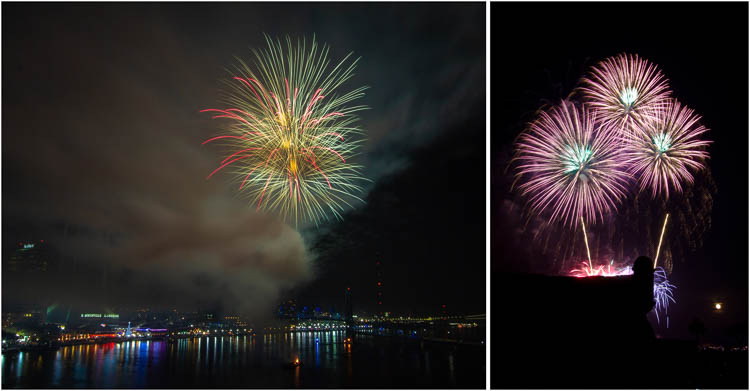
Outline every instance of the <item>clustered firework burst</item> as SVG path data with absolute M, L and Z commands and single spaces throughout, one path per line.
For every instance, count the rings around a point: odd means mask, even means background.
M 569 227 L 581 218 L 590 223 L 603 220 L 604 215 L 616 209 L 627 195 L 626 189 L 636 182 L 640 189 L 650 188 L 654 198 L 661 193 L 668 198 L 670 188 L 677 192 L 682 192 L 682 181 L 693 182 L 690 170 L 698 171 L 706 167 L 703 163 L 709 156 L 705 149 L 711 143 L 700 138 L 708 129 L 699 124 L 701 117 L 669 96 L 668 81 L 655 65 L 635 55 L 622 54 L 605 60 L 594 66 L 588 75 L 583 77 L 576 91 L 583 97 L 581 104 L 566 100 L 546 110 L 541 110 L 538 116 L 518 138 L 514 161 L 518 162 L 516 176 L 522 195 L 527 197 L 529 211 L 537 215 L 547 215 L 550 221 L 560 221 Z
M 558 105 L 539 111 L 538 115 L 516 141 L 516 181 L 522 196 L 527 198 L 527 208 L 530 213 L 572 228 L 579 220 L 585 234 L 585 222 L 605 221 L 605 216 L 616 210 L 629 193 L 628 189 L 635 189 L 639 192 L 650 190 L 653 199 L 662 196 L 666 200 L 672 192 L 681 193 L 685 183 L 693 183 L 693 173 L 706 168 L 704 162 L 710 157 L 706 149 L 711 142 L 700 138 L 709 130 L 700 123 L 701 117 L 671 97 L 668 81 L 655 64 L 631 54 L 622 54 L 605 59 L 596 65 L 583 77 L 571 96 L 581 96 L 581 103 L 563 99 Z M 594 266 L 588 248 L 588 242 L 585 235 L 588 259 L 568 274 L 576 277 L 632 275 L 630 268 L 613 268 L 613 262 L 606 266 Z M 656 302 L 656 312 L 666 312 L 669 301 L 674 302 L 673 291 L 675 287 L 668 280 L 664 269 L 655 265 L 654 295 Z M 667 222 L 665 217 L 659 240 L 660 248 Z
M 313 40 L 308 49 L 304 40 L 293 45 L 290 37 L 286 39 L 286 53 L 280 40 L 274 41 L 266 35 L 268 47 L 265 51 L 254 51 L 255 66 L 251 67 L 241 60 L 227 86 L 224 102 L 228 108 L 202 110 L 216 114 L 213 118 L 229 119 L 225 134 L 208 139 L 203 143 L 218 142 L 226 146 L 227 156 L 208 177 L 227 167 L 232 167 L 239 188 L 256 209 L 273 210 L 297 224 L 304 221 L 320 222 L 332 214 L 338 218 L 351 201 L 358 198 L 361 166 L 350 163 L 362 140 L 356 138 L 363 132 L 354 124 L 358 120 L 356 113 L 365 106 L 348 106 L 351 102 L 364 96 L 365 86 L 340 94 L 336 93 L 337 88 L 352 77 L 357 60 L 347 65 L 348 55 L 329 71 L 328 49 L 327 45 L 320 46 Z

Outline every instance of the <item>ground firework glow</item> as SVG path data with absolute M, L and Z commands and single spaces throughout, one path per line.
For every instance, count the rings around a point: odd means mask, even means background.
M 355 124 L 358 112 L 365 106 L 348 106 L 351 102 L 364 96 L 365 86 L 340 94 L 335 91 L 352 76 L 357 60 L 345 65 L 351 53 L 329 71 L 328 49 L 326 45 L 320 46 L 313 40 L 308 48 L 304 40 L 293 45 L 291 39 L 287 37 L 285 47 L 279 42 L 266 37 L 268 48 L 264 51 L 254 51 L 255 62 L 252 68 L 240 60 L 232 79 L 228 81 L 224 102 L 228 108 L 202 110 L 216 115 L 212 118 L 220 118 L 229 120 L 225 134 L 208 139 L 204 143 L 214 142 L 227 146 L 227 156 L 208 177 L 225 168 L 231 167 L 242 192 L 256 209 L 273 210 L 295 222 L 310 221 L 317 223 L 328 218 L 329 213 L 340 219 L 342 212 L 350 203 L 362 189 L 357 183 L 363 179 L 359 174 L 361 167 L 350 162 L 362 140 L 356 140 L 362 132 Z
M 655 108 L 669 98 L 670 92 L 667 80 L 655 65 L 637 55 L 623 54 L 605 59 L 591 69 L 590 73 L 582 78 L 579 90 L 587 104 L 591 107 L 602 120 L 615 123 L 619 129 L 627 134 L 631 134 L 638 124 L 649 118 Z
M 693 176 L 690 170 L 697 171 L 705 168 L 704 162 L 709 156 L 706 148 L 711 142 L 700 138 L 708 129 L 699 123 L 701 117 L 688 108 L 673 100 L 656 111 L 655 115 L 645 121 L 644 125 L 635 132 L 633 138 L 628 142 L 625 152 L 625 159 L 629 167 L 628 169 L 638 181 L 641 190 L 650 189 L 653 197 L 662 194 L 667 198 L 671 189 L 678 192 L 682 191 L 683 183 L 693 183 Z
M 655 304 L 654 308 L 654 312 L 658 322 L 660 322 L 660 314 L 667 314 L 669 303 L 675 303 L 674 294 L 675 287 L 668 279 L 665 270 L 661 267 L 654 268 L 654 281 L 653 292 Z M 624 267 L 618 267 L 614 266 L 614 260 L 607 265 L 600 265 L 596 267 L 592 267 L 588 262 L 583 261 L 578 268 L 573 269 L 569 273 L 570 276 L 579 278 L 594 277 L 609 277 L 626 276 L 634 274 L 630 266 Z
M 520 182 L 519 189 L 523 195 L 529 197 L 528 204 L 532 213 L 549 213 L 549 221 L 559 220 L 571 227 L 580 219 L 591 222 L 604 219 L 604 214 L 615 208 L 626 194 L 626 187 L 629 176 L 619 155 L 618 133 L 614 126 L 598 123 L 589 109 L 568 101 L 563 100 L 560 104 L 540 113 L 538 117 L 518 139 L 515 160 L 519 162 L 515 179 Z
M 632 274 L 632 269 L 629 267 L 624 268 L 614 267 L 614 261 L 612 261 L 607 265 L 601 265 L 597 267 L 593 267 L 590 262 L 581 262 L 580 267 L 569 271 L 571 276 L 580 278 L 598 276 L 609 277 Z

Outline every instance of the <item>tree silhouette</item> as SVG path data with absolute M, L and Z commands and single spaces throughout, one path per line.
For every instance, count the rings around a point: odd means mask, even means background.
M 701 320 L 696 317 L 693 321 L 689 324 L 688 329 L 692 334 L 695 334 L 696 338 L 696 344 L 699 344 L 700 338 L 701 337 L 705 335 L 706 329 L 704 324 Z

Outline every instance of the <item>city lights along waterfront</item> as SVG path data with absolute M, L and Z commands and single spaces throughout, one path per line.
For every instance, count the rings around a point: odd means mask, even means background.
M 387 333 L 379 327 L 374 330 L 349 333 L 342 329 L 327 331 L 298 331 L 270 330 L 264 333 L 244 333 L 235 336 L 225 332 L 185 338 L 113 339 L 109 342 L 68 345 L 54 350 L 22 351 L 2 354 L 2 387 L 7 388 L 39 388 L 52 387 L 75 388 L 156 388 L 171 387 L 228 388 L 313 388 L 329 386 L 340 387 L 455 387 L 467 388 L 484 387 L 485 369 L 485 347 L 482 342 L 448 343 L 447 339 L 408 337 L 396 331 Z

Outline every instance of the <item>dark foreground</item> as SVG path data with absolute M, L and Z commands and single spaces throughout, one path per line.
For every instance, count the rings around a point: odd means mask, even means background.
M 688 389 L 725 388 L 748 388 L 748 351 L 717 351 L 699 350 L 695 341 L 672 341 L 656 339 L 646 316 L 653 307 L 653 280 L 649 280 L 650 268 L 640 269 L 634 268 L 635 274 L 631 276 L 583 279 L 500 273 L 493 275 L 492 312 L 495 320 L 492 324 L 492 388 L 680 388 Z
M 485 388 L 485 347 L 424 343 L 414 340 L 357 335 L 351 344 L 344 343 L 344 332 L 308 332 L 236 337 L 207 337 L 180 340 L 174 343 L 159 341 L 145 341 L 62 347 L 57 351 L 20 353 L 2 356 L 2 388 L 313 388 Z M 298 357 L 303 365 L 295 368 L 286 365 Z

